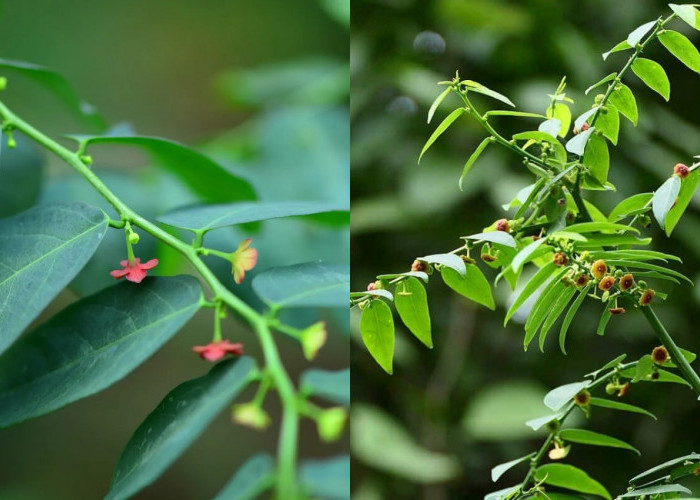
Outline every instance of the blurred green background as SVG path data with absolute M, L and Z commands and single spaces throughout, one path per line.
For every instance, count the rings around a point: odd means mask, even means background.
M 485 135 L 476 123 L 461 119 L 434 145 L 417 167 L 417 155 L 437 124 L 459 103 L 452 97 L 446 99 L 431 126 L 425 123 L 428 107 L 441 90 L 435 82 L 452 78 L 458 69 L 461 78 L 475 80 L 510 97 L 522 111 L 543 112 L 563 74 L 568 78 L 567 96 L 575 98 L 574 117 L 590 108 L 593 96 L 584 96 L 582 90 L 623 65 L 627 56 L 617 53 L 604 62 L 600 56 L 636 27 L 669 12 L 665 2 L 646 0 L 555 2 L 544 0 L 354 0 L 351 32 L 352 290 L 363 290 L 377 274 L 407 271 L 416 256 L 446 252 L 460 245 L 459 236 L 474 234 L 506 214 L 501 207 L 532 179 L 517 158 L 502 148 L 492 148 L 476 162 L 461 193 L 456 185 L 466 160 Z M 562 355 L 553 341 L 543 354 L 536 349 L 522 350 L 522 324 L 501 325 L 512 292 L 503 281 L 495 291 L 499 308 L 494 314 L 450 292 L 437 278 L 428 285 L 435 349 L 427 350 L 398 323 L 394 376 L 386 375 L 369 356 L 358 335 L 359 310 L 351 314 L 353 496 L 356 500 L 477 498 L 523 480 L 523 468 L 513 469 L 497 485 L 490 481 L 490 468 L 539 448 L 543 436 L 523 425 L 526 420 L 549 413 L 541 398 L 550 388 L 577 380 L 623 352 L 635 360 L 658 344 L 642 315 L 629 314 L 612 322 L 605 337 L 596 337 L 597 312 L 582 310 L 567 337 L 569 357 Z M 700 151 L 699 78 L 656 43 L 644 55 L 662 62 L 672 83 L 671 102 L 667 105 L 632 76 L 626 79 L 637 95 L 641 121 L 636 129 L 623 120 L 620 145 L 612 151 L 610 180 L 619 188 L 616 193 L 597 193 L 592 199 L 607 211 L 627 195 L 656 189 L 679 161 L 689 164 Z M 613 495 L 624 492 L 628 478 L 654 465 L 699 449 L 700 439 L 696 430 L 700 410 L 691 392 L 684 387 L 637 384 L 628 392 L 628 402 L 651 409 L 661 420 L 596 410 L 589 421 L 576 424 L 622 438 L 641 450 L 642 457 L 623 451 L 575 445 L 567 459 L 604 483 Z M 657 311 L 680 345 L 696 352 L 700 349 L 696 317 L 700 295 L 689 285 L 658 287 L 673 294 Z M 681 270 L 696 280 L 700 264 L 700 200 L 696 199 L 670 240 L 652 226 L 656 249 L 683 256 Z M 519 118 L 493 120 L 504 136 L 536 126 Z M 699 36 L 679 21 L 672 26 L 700 42 Z M 479 99 L 480 109 L 499 109 L 496 101 Z M 482 266 L 489 277 L 496 274 Z
M 165 137 L 196 146 L 254 185 L 262 200 L 314 199 L 347 202 L 349 198 L 348 40 L 349 2 L 324 0 L 198 1 L 107 2 L 30 0 L 4 3 L 0 20 L 0 58 L 28 61 L 52 68 L 74 85 L 79 96 L 94 105 L 110 124 L 128 122 L 137 133 Z M 203 374 L 211 367 L 190 351 L 191 345 L 208 343 L 212 329 L 211 311 L 202 311 L 168 344 L 150 360 L 110 389 L 49 415 L 0 432 L 0 500 L 79 500 L 100 498 L 106 493 L 114 466 L 131 433 L 168 391 L 183 381 Z M 274 394 L 266 405 L 275 423 L 264 433 L 233 425 L 226 411 L 160 479 L 135 498 L 211 499 L 246 458 L 261 450 L 275 451 L 279 410 Z M 37 202 L 71 199 L 105 206 L 84 180 L 19 136 L 16 150 L 3 149 L 0 171 L 0 216 L 9 216 Z M 197 202 L 196 196 L 176 179 L 148 164 L 146 157 L 130 149 L 104 147 L 91 150 L 94 171 L 135 210 L 150 218 L 178 206 Z M 293 220 L 269 222 L 251 236 L 261 255 L 257 266 L 235 292 L 259 307 L 250 290 L 251 277 L 265 268 L 321 259 L 332 263 L 348 263 L 349 228 L 336 228 Z M 27 121 L 56 137 L 66 133 L 93 132 L 42 87 L 10 71 L 1 72 L 10 81 L 2 100 Z M 123 232 L 111 231 L 89 265 L 37 322 L 82 296 L 114 283 L 108 274 L 124 256 Z M 329 341 L 313 365 L 336 370 L 348 367 L 348 331 L 347 310 L 322 312 L 330 327 Z M 161 262 L 154 275 L 191 272 L 182 260 L 143 234 L 135 252 L 145 258 L 158 257 Z M 348 453 L 348 439 L 330 446 L 320 443 L 313 424 L 303 423 L 300 450 L 302 458 Z M 310 366 L 297 343 L 279 337 L 280 350 L 294 379 Z M 256 338 L 238 320 L 228 318 L 223 335 L 246 344 L 246 351 L 261 360 Z M 229 228 L 212 233 L 207 246 L 230 251 L 249 233 Z M 319 318 L 318 311 L 303 310 L 285 319 L 304 326 Z M 221 279 L 233 286 L 229 264 L 212 260 L 211 264 Z M 249 389 L 240 400 L 252 397 Z

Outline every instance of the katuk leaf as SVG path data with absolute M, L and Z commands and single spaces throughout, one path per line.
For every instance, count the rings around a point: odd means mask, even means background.
M 637 58 L 632 65 L 632 71 L 650 88 L 658 93 L 667 101 L 670 99 L 670 82 L 662 66 L 656 62 L 652 60 L 644 58 Z
M 395 342 L 393 317 L 390 308 L 382 301 L 377 299 L 371 301 L 362 311 L 360 326 L 360 330 L 363 341 L 369 352 L 377 362 L 387 373 L 392 374 L 393 370 L 394 341 Z
M 700 52 L 686 36 L 678 32 L 670 30 L 664 30 L 658 34 L 659 41 L 665 46 L 668 51 L 689 68 L 695 72 L 700 73 Z
M 442 121 L 427 141 L 424 146 L 419 156 L 418 163 L 420 164 L 422 158 L 425 153 L 432 145 L 449 127 L 453 122 L 463 114 L 467 110 L 462 107 L 455 110 Z
M 397 283 L 395 294 L 395 306 L 401 319 L 409 330 L 427 347 L 432 348 L 433 344 L 431 334 L 431 322 L 428 307 L 427 296 L 424 285 L 416 278 L 410 277 Z

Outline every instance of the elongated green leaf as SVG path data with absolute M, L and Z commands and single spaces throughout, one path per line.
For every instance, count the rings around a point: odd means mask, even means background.
M 459 181 L 459 189 L 463 191 L 463 182 L 470 170 L 473 165 L 486 148 L 494 140 L 490 137 L 483 140 L 469 158 L 466 163 L 464 167 L 461 175 Z
M 538 248 L 546 242 L 546 238 L 540 238 L 530 243 L 517 253 L 513 259 L 511 266 L 515 272 L 520 271 L 523 265 L 531 260 L 534 254 Z
M 428 113 L 427 120 L 428 125 L 433 118 L 434 114 L 440 105 L 447 96 L 452 91 L 452 87 L 448 87 L 435 99 L 430 108 Z
M 422 157 L 425 153 L 432 145 L 447 129 L 450 125 L 466 111 L 466 109 L 462 107 L 455 110 L 443 120 L 430 137 L 424 146 L 419 156 L 418 162 L 419 164 Z
M 676 4 L 669 4 L 669 6 L 673 11 L 677 15 L 690 26 L 696 29 L 696 30 L 700 30 L 700 13 L 693 5 L 687 4 L 678 5 Z
M 253 290 L 265 303 L 279 307 L 289 308 L 302 307 L 343 307 L 347 305 L 349 290 L 349 266 L 337 264 L 327 264 L 314 262 L 282 267 L 271 268 L 255 276 L 252 283 Z
M 380 300 L 372 300 L 362 311 L 360 325 L 360 329 L 363 341 L 369 352 L 381 367 L 389 374 L 393 374 L 393 366 L 394 344 L 395 340 L 393 316 L 390 309 L 387 304 Z
M 300 380 L 301 391 L 308 395 L 318 397 L 341 405 L 350 406 L 350 370 L 330 371 L 318 369 L 311 369 L 302 373 Z
M 679 484 L 662 484 L 664 485 L 659 485 L 642 488 L 638 490 L 629 491 L 617 497 L 618 498 L 633 498 L 650 496 L 655 498 L 659 495 L 671 493 L 681 493 L 692 494 L 692 491 L 685 487 Z M 665 496 L 659 498 L 666 498 Z
M 96 250 L 106 232 L 107 218 L 102 210 L 82 203 L 75 202 L 42 205 L 0 221 L 0 314 L 0 352 L 4 351 L 41 312 L 49 303 L 80 271 Z
M 670 99 L 670 83 L 666 74 L 662 66 L 656 62 L 652 60 L 644 58 L 637 58 L 632 65 L 632 70 L 647 86 L 658 93 L 667 101 Z
M 587 145 L 589 140 L 591 136 L 595 130 L 595 127 L 591 127 L 575 136 L 566 143 L 566 150 L 571 153 L 579 156 L 583 156 Z
M 104 500 L 127 499 L 158 478 L 189 446 L 204 430 L 215 417 L 250 383 L 255 372 L 255 363 L 252 358 L 243 357 L 235 360 L 229 360 L 219 363 L 206 375 L 183 383 L 171 391 L 147 417 L 136 430 L 127 444 L 117 464 L 109 492 Z
M 306 460 L 300 464 L 299 472 L 301 481 L 304 486 L 311 496 L 315 498 L 322 498 L 330 500 L 350 500 L 350 456 L 340 456 L 318 460 Z
M 589 476 L 586 472 L 573 466 L 565 464 L 552 463 L 543 465 L 538 468 L 535 473 L 535 478 L 539 481 L 543 481 L 544 483 L 584 493 L 592 494 L 600 496 L 608 500 L 611 500 L 611 496 L 603 485 Z
M 639 233 L 637 229 L 623 224 L 619 224 L 608 222 L 584 222 L 571 225 L 566 227 L 566 232 L 581 233 L 583 234 L 595 232 L 608 231 L 612 232 L 617 231 L 629 231 Z
M 649 416 L 655 420 L 657 419 L 655 415 L 644 409 L 630 404 L 624 403 L 618 401 L 594 397 L 590 397 L 590 405 L 610 409 L 641 414 Z
M 549 282 L 547 286 L 550 286 L 567 271 L 556 267 L 552 261 L 537 271 L 537 272 L 526 284 L 505 315 L 504 326 L 515 313 L 535 291 L 549 279 Z
M 560 141 L 549 134 L 541 131 L 528 131 L 513 135 L 513 140 L 521 140 L 541 142 L 548 142 L 554 149 L 555 158 L 562 164 L 566 163 L 566 151 Z
M 444 283 L 461 295 L 492 310 L 496 309 L 490 285 L 480 269 L 476 265 L 472 264 L 467 267 L 465 276 L 462 276 L 451 268 L 442 268 L 441 273 Z
M 617 145 L 619 133 L 620 124 L 619 111 L 611 104 L 609 104 L 603 108 L 598 115 L 595 124 L 597 130 L 604 136 L 610 140 L 612 144 Z
M 560 329 L 559 338 L 559 345 L 562 353 L 566 355 L 565 343 L 568 330 L 578 310 L 585 299 L 588 292 L 594 284 L 591 282 L 586 285 L 586 287 L 579 292 L 579 294 L 568 310 Z
M 634 235 L 624 234 L 597 234 L 594 236 L 589 236 L 586 242 L 576 243 L 576 249 L 581 250 L 600 249 L 601 247 L 626 245 L 639 246 L 645 246 L 651 244 L 651 237 L 641 238 Z
M 545 405 L 554 411 L 558 411 L 565 405 L 571 401 L 579 392 L 590 385 L 590 381 L 582 381 L 563 385 L 553 389 L 546 394 L 544 400 Z
M 694 284 L 692 280 L 681 273 L 677 271 L 646 262 L 642 262 L 618 259 L 610 259 L 608 262 L 609 265 L 626 266 L 654 271 L 672 276 L 684 280 L 690 284 Z
M 551 106 L 547 108 L 546 118 L 554 118 L 558 119 L 561 123 L 561 127 L 559 132 L 559 136 L 563 138 L 567 135 L 571 122 L 572 118 L 570 108 L 566 104 L 559 102 L 554 105 L 554 110 Z
M 80 99 L 73 88 L 63 76 L 47 68 L 27 62 L 0 59 L 0 69 L 9 69 L 18 72 L 24 76 L 33 80 L 46 88 L 65 104 L 69 107 L 71 111 L 76 113 L 88 123 L 95 128 L 101 131 L 105 128 L 105 122 L 97 112 L 94 107 Z
M 610 161 L 608 148 L 606 140 L 600 135 L 595 134 L 590 137 L 585 148 L 583 163 L 588 168 L 590 173 L 596 180 L 602 184 L 607 182 L 609 166 Z
M 586 89 L 585 94 L 586 95 L 588 95 L 590 91 L 611 81 L 617 76 L 617 72 L 613 72 L 600 80 Z
M 367 296 L 384 297 L 390 301 L 394 301 L 394 297 L 392 293 L 387 290 L 383 289 L 376 289 L 374 290 L 369 290 L 361 292 L 350 292 L 350 299 L 356 298 L 367 297 Z
M 600 368 L 586 375 L 586 377 L 590 377 L 594 379 L 600 374 L 610 369 L 618 366 L 627 357 L 626 353 L 618 356 L 612 360 L 608 362 Z
M 668 213 L 677 199 L 681 186 L 681 179 L 677 176 L 673 175 L 662 184 L 656 191 L 653 196 L 652 203 L 652 211 L 659 225 L 663 229 L 665 229 L 665 220 Z
M 530 343 L 535 336 L 539 328 L 550 312 L 552 307 L 561 294 L 565 292 L 566 284 L 561 281 L 557 281 L 550 287 L 542 291 L 529 313 L 528 317 L 525 324 L 525 330 L 524 347 L 526 351 Z
M 466 86 L 468 91 L 473 91 L 493 98 L 511 106 L 515 107 L 514 103 L 504 95 L 492 90 L 489 88 L 477 82 L 467 80 L 460 82 Z
M 506 110 L 490 110 L 485 113 L 486 116 L 512 116 L 516 117 L 537 118 L 546 118 L 546 116 L 541 114 L 536 113 L 516 111 Z
M 0 428 L 50 412 L 67 404 L 100 391 L 119 380 L 143 362 L 176 333 L 179 329 L 199 308 L 201 289 L 199 282 L 190 275 L 165 278 L 147 278 L 139 285 L 123 282 L 73 304 L 27 335 L 9 349 L 0 360 Z
M 696 169 L 691 172 L 688 177 L 682 180 L 676 201 L 668 211 L 665 220 L 665 231 L 667 236 L 670 236 L 691 201 L 700 181 L 700 170 Z
M 416 278 L 411 277 L 401 281 L 396 285 L 395 302 L 395 306 L 402 320 L 408 329 L 424 344 L 431 349 L 433 345 L 431 334 L 431 322 L 429 312 L 426 292 L 422 283 Z
M 549 423 L 555 419 L 559 418 L 563 415 L 560 413 L 548 415 L 540 417 L 527 421 L 525 425 L 529 426 L 534 431 L 536 431 L 545 425 Z
M 626 40 L 622 41 L 617 44 L 610 50 L 602 54 L 602 57 L 605 61 L 609 55 L 613 53 L 622 51 L 627 50 L 632 48 Z
M 542 325 L 539 335 L 539 347 L 542 352 L 544 352 L 544 346 L 547 335 L 549 331 L 566 307 L 571 299 L 578 290 L 574 287 L 565 287 L 563 291 L 557 296 L 545 320 Z
M 654 476 L 663 471 L 664 476 L 668 474 L 667 469 L 672 469 L 687 462 L 696 462 L 700 461 L 700 454 L 696 453 L 690 453 L 690 454 L 675 458 L 661 464 L 645 471 L 636 476 L 629 481 L 632 485 L 643 483 L 646 483 L 652 480 Z
M 574 443 L 586 444 L 598 446 L 620 448 L 633 451 L 639 455 L 641 454 L 636 448 L 622 440 L 604 434 L 582 429 L 564 429 L 560 431 L 559 436 L 563 440 Z
M 635 98 L 631 90 L 625 84 L 619 83 L 610 95 L 609 102 L 616 107 L 616 108 L 621 114 L 627 118 L 636 126 L 638 121 L 638 111 Z
M 454 270 L 461 275 L 466 275 L 466 267 L 464 261 L 458 256 L 454 254 L 434 254 L 427 256 L 418 258 L 418 260 L 433 264 L 437 264 Z
M 663 30 L 658 36 L 660 42 L 665 46 L 667 50 L 689 68 L 695 72 L 700 73 L 700 52 L 686 36 L 678 32 L 670 30 Z
M 651 208 L 651 201 L 653 197 L 653 193 L 639 193 L 624 199 L 613 208 L 608 217 L 611 222 L 616 222 L 627 217 L 643 213 Z
M 340 223 L 349 223 L 349 210 L 336 203 L 320 201 L 287 201 L 283 202 L 248 202 L 229 204 L 207 205 L 179 209 L 158 217 L 158 221 L 171 226 L 196 231 L 204 232 L 223 227 L 247 223 L 287 217 L 304 217 L 321 222 Z
M 247 460 L 237 471 L 231 479 L 217 495 L 213 500 L 255 500 L 274 484 L 274 462 L 271 456 L 267 454 L 258 454 Z
M 606 328 L 610 320 L 612 315 L 608 307 L 606 307 L 603 311 L 600 318 L 596 331 L 597 335 L 604 336 Z
M 509 234 L 503 231 L 489 231 L 491 232 L 479 233 L 463 237 L 465 239 L 473 240 L 478 241 L 486 241 L 503 245 L 514 248 L 517 248 L 517 244 L 514 238 Z
M 376 279 L 383 280 L 391 280 L 395 278 L 408 276 L 418 278 L 427 283 L 429 280 L 429 276 L 427 273 L 420 271 L 410 271 L 402 273 L 388 274 L 378 275 Z
M 628 36 L 626 42 L 631 47 L 635 47 L 643 39 L 646 34 L 650 32 L 652 28 L 656 25 L 656 21 L 650 21 L 640 26 L 631 32 Z
M 500 464 L 492 468 L 491 473 L 491 480 L 496 483 L 500 477 L 506 472 L 519 464 L 529 460 L 536 454 L 534 452 L 527 455 L 510 461 L 505 463 Z
M 204 202 L 221 203 L 243 200 L 256 200 L 255 192 L 248 181 L 238 177 L 210 158 L 179 143 L 165 139 L 154 137 L 134 135 L 114 135 L 100 136 L 78 135 L 70 137 L 86 146 L 95 145 L 112 145 L 136 147 L 149 153 L 157 164 L 174 174 L 189 186 Z
M 520 489 L 520 484 L 517 485 L 501 489 L 490 493 L 484 496 L 484 500 L 502 500 L 508 497 Z

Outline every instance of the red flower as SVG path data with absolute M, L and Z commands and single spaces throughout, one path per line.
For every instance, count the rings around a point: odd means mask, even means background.
M 140 262 L 140 258 L 135 258 L 133 262 L 126 260 L 121 261 L 120 264 L 123 268 L 118 270 L 111 271 L 110 275 L 116 279 L 119 279 L 126 276 L 127 280 L 132 282 L 139 283 L 146 277 L 147 273 L 146 271 L 155 267 L 158 263 L 158 259 L 152 259 L 142 265 Z
M 236 355 L 243 355 L 243 344 L 239 343 L 232 343 L 228 340 L 221 340 L 212 342 L 204 346 L 193 346 L 192 350 L 200 355 L 201 358 L 211 362 L 214 362 L 222 358 L 227 354 Z

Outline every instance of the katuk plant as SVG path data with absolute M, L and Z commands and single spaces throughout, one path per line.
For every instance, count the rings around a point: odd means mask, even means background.
M 320 439 L 330 443 L 343 437 L 349 401 L 349 371 L 306 370 L 297 383 L 284 365 L 273 332 L 280 333 L 296 341 L 306 359 L 311 362 L 326 342 L 326 325 L 322 321 L 300 328 L 281 320 L 279 314 L 299 308 L 344 307 L 349 284 L 348 266 L 321 263 L 311 254 L 311 262 L 268 269 L 254 276 L 251 287 L 265 305 L 261 313 L 240 297 L 237 288 L 257 265 L 258 255 L 253 238 L 230 242 L 223 250 L 205 246 L 208 233 L 235 225 L 245 232 L 255 232 L 256 226 L 269 219 L 295 217 L 333 219 L 335 225 L 345 226 L 349 220 L 346 202 L 258 201 L 252 185 L 201 153 L 169 140 L 128 134 L 116 128 L 103 135 L 74 135 L 72 147 L 62 145 L 22 119 L 0 99 L 0 119 L 7 149 L 17 145 L 13 134 L 20 133 L 66 163 L 113 207 L 115 218 L 99 208 L 77 201 L 41 204 L 0 222 L 0 428 L 48 413 L 111 386 L 148 359 L 201 308 L 213 312 L 213 335 L 202 332 L 201 343 L 184 354 L 215 364 L 208 374 L 183 383 L 171 391 L 135 431 L 119 459 L 106 499 L 130 498 L 157 479 L 189 446 L 225 407 L 231 407 L 233 421 L 261 431 L 276 422 L 264 409 L 267 396 L 276 391 L 282 409 L 276 458 L 263 453 L 250 457 L 216 498 L 261 495 L 271 488 L 278 499 L 304 499 L 316 495 L 319 485 L 328 492 L 324 477 L 349 475 L 349 458 L 344 456 L 298 464 L 300 420 L 307 418 L 315 423 Z M 209 203 L 177 209 L 152 222 L 134 210 L 109 188 L 93 168 L 92 149 L 101 143 L 139 147 Z M 90 260 L 108 231 L 124 231 L 124 259 L 101 271 L 121 282 L 75 302 L 35 329 L 18 338 L 58 293 L 72 281 Z M 77 98 L 65 80 L 46 69 L 26 63 L 0 60 L 0 69 L 20 73 L 47 86 L 96 127 L 103 128 L 98 115 Z M 139 241 L 147 234 L 181 256 L 189 265 L 194 275 L 160 276 L 158 258 L 139 252 Z M 244 344 L 235 341 L 239 333 L 225 327 L 222 320 L 232 313 L 254 332 L 265 357 L 260 363 L 244 354 Z M 222 281 L 205 262 L 206 256 L 222 259 L 230 264 L 231 274 Z M 233 400 L 248 386 L 258 386 L 253 400 L 231 406 Z M 3 77 L 0 81 L 2 89 L 16 81 Z M 317 397 L 333 405 L 317 402 Z
M 633 194 L 606 214 L 586 198 L 586 192 L 615 190 L 608 178 L 611 145 L 616 146 L 623 118 L 637 126 L 638 110 L 634 94 L 624 81 L 633 74 L 667 101 L 670 97 L 670 82 L 661 64 L 642 56 L 649 44 L 658 42 L 693 71 L 700 73 L 700 53 L 686 36 L 670 28 L 673 23 L 684 23 L 700 31 L 700 13 L 695 5 L 670 5 L 671 15 L 643 24 L 602 56 L 605 61 L 614 53 L 631 53 L 622 67 L 588 88 L 586 94 L 596 91 L 591 108 L 573 120 L 565 77 L 550 97 L 550 103 L 542 113 L 495 109 L 480 111 L 472 99 L 480 94 L 515 109 L 511 99 L 473 80 L 463 80 L 458 73 L 452 80 L 440 82 L 445 88 L 428 111 L 428 123 L 448 95 L 456 95 L 461 103 L 437 127 L 421 151 L 419 161 L 437 139 L 459 119 L 466 116 L 481 125 L 486 136 L 463 166 L 459 188 L 485 149 L 497 145 L 508 149 L 534 177 L 534 182 L 520 191 L 504 208 L 510 213 L 477 233 L 462 237 L 462 245 L 446 253 L 417 257 L 409 271 L 380 275 L 362 291 L 350 293 L 350 305 L 361 309 L 360 331 L 367 350 L 384 370 L 393 373 L 394 323 L 390 302 L 405 325 L 427 348 L 433 345 L 425 282 L 438 273 L 446 285 L 466 298 L 494 310 L 496 306 L 489 281 L 476 263 L 478 259 L 497 272 L 495 283 L 505 279 L 514 292 L 527 265 L 535 269 L 519 289 L 505 315 L 506 324 L 518 310 L 527 314 L 523 345 L 526 350 L 535 339 L 543 351 L 549 334 L 560 319 L 558 344 L 566 354 L 566 335 L 584 300 L 598 304 L 601 316 L 595 333 L 603 336 L 610 321 L 623 321 L 627 314 L 641 312 L 661 343 L 637 361 L 626 363 L 624 354 L 579 381 L 551 390 L 543 401 L 554 413 L 526 423 L 535 430 L 545 426 L 550 432 L 539 450 L 495 467 L 491 473 L 494 483 L 511 468 L 525 463 L 529 467 L 521 482 L 488 495 L 487 499 L 549 498 L 551 486 L 611 499 L 607 489 L 581 469 L 562 463 L 572 446 L 582 444 L 637 450 L 619 439 L 584 429 L 561 428 L 571 412 L 579 411 L 586 415 L 606 409 L 652 415 L 639 407 L 620 401 L 637 382 L 674 382 L 690 387 L 700 399 L 700 378 L 691 366 L 696 354 L 678 347 L 653 310 L 653 304 L 667 296 L 653 288 L 657 280 L 693 282 L 668 264 L 681 261 L 677 256 L 645 248 L 653 242 L 642 234 L 653 218 L 669 237 L 687 207 L 700 181 L 699 163 L 680 158 L 679 164 L 668 166 L 669 178 L 654 192 Z M 675 480 L 699 472 L 700 455 L 692 454 L 669 461 L 632 479 L 624 497 L 674 498 L 687 489 Z M 495 117 L 539 120 L 537 127 L 506 138 L 494 127 Z

